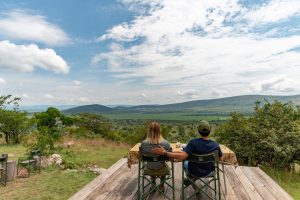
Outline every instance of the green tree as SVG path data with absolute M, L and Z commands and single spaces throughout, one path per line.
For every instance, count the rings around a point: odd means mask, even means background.
M 258 164 L 269 165 L 275 167 L 285 167 L 289 168 L 290 164 L 297 160 L 300 160 L 300 112 L 292 103 L 283 103 L 276 101 L 273 104 L 266 101 L 263 105 L 259 102 L 255 102 L 254 114 L 247 118 L 240 114 L 236 113 L 232 114 L 230 120 L 222 125 L 216 130 L 215 135 L 218 141 L 227 145 L 238 154 L 237 155 L 240 162 L 249 165 L 253 165 L 257 166 Z
M 6 95 L 4 96 L 0 96 L 0 132 L 4 133 L 6 143 L 19 143 L 20 141 L 20 136 L 23 134 L 27 133 L 29 130 L 31 125 L 26 113 L 21 111 L 18 109 L 20 98 L 14 97 L 11 96 L 13 95 Z M 9 106 L 11 106 L 12 109 L 9 109 Z
M 67 125 L 72 123 L 73 121 L 71 118 L 64 115 L 57 109 L 52 107 L 50 107 L 44 112 L 39 113 L 34 116 L 36 121 L 38 133 L 37 131 L 34 135 L 34 137 L 36 142 L 34 144 L 29 146 L 30 149 L 35 148 L 39 149 L 45 154 L 50 154 L 54 152 L 57 148 L 56 149 L 55 143 L 59 141 L 62 137 L 63 132 L 63 128 Z
M 4 133 L 6 143 L 8 144 L 13 143 L 19 143 L 20 141 L 20 136 L 29 132 L 31 125 L 30 121 L 27 117 L 27 113 L 15 110 L 6 110 L 0 109 L 0 132 Z
M 79 114 L 74 117 L 74 121 L 75 125 L 79 127 L 83 127 L 87 130 L 91 131 L 103 137 L 106 137 L 113 132 L 113 127 L 110 121 L 106 118 L 100 115 L 95 114 L 83 113 L 81 114 Z
M 73 123 L 73 119 L 70 117 L 63 115 L 58 109 L 53 107 L 49 107 L 45 112 L 43 112 L 35 114 L 35 118 L 37 119 L 37 127 L 43 127 L 43 126 L 47 127 L 51 129 L 55 129 L 61 126 L 70 125 Z
M 19 103 L 19 102 L 21 99 L 17 97 L 12 97 L 12 95 L 2 95 L 4 96 L 0 96 L 0 109 L 7 109 L 5 108 L 9 105 L 13 105 L 14 110 L 15 109 L 18 109 Z
M 138 125 L 133 128 L 125 135 L 124 134 L 125 140 L 126 142 L 131 144 L 135 144 L 140 142 L 146 139 L 148 129 L 148 125 L 149 125 L 146 121 L 144 124 L 140 125 Z

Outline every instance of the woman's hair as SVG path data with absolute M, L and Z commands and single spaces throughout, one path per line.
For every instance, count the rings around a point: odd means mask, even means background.
M 146 140 L 150 143 L 153 144 L 160 144 L 163 140 L 163 138 L 161 132 L 160 124 L 156 122 L 152 122 L 149 124 L 147 138 Z

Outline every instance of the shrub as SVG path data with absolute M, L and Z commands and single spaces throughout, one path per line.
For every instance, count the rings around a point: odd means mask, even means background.
M 237 154 L 239 161 L 244 164 L 256 166 L 260 164 L 283 168 L 289 168 L 290 164 L 300 159 L 300 111 L 290 103 L 286 103 L 284 104 L 277 101 L 273 103 L 266 102 L 262 106 L 260 102 L 256 102 L 253 115 L 247 118 L 238 113 L 233 113 L 228 121 L 222 125 L 216 130 L 214 135 L 219 142 L 227 145 Z
M 97 136 L 93 131 L 89 130 L 84 127 L 69 127 L 65 129 L 65 132 L 69 133 L 67 134 L 69 135 L 76 138 L 91 138 L 89 139 L 97 138 Z
M 61 147 L 55 144 L 62 139 L 62 137 L 60 131 L 56 131 L 56 132 L 47 128 L 48 127 L 40 127 L 39 131 L 34 132 L 29 135 L 23 139 L 23 144 L 28 148 L 28 152 L 29 151 L 36 149 L 39 149 L 43 155 L 49 155 L 56 152 L 61 150 Z

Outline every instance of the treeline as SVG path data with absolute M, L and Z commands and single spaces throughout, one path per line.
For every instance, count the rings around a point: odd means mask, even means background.
M 255 103 L 254 112 L 251 116 L 247 117 L 239 113 L 233 113 L 228 121 L 218 127 L 214 134 L 214 136 L 220 143 L 225 144 L 233 150 L 237 155 L 240 164 L 256 166 L 263 165 L 280 168 L 290 168 L 291 164 L 300 160 L 300 108 L 295 106 L 291 103 L 283 103 L 276 101 L 273 104 L 266 101 L 263 105 L 260 101 Z
M 19 110 L 19 98 L 14 98 L 10 95 L 5 96 L 0 96 L 0 137 L 4 137 L 5 142 L 8 144 L 20 143 L 21 142 L 30 149 L 38 149 L 42 150 L 44 154 L 49 154 L 57 150 L 57 144 L 62 138 L 64 136 L 68 135 L 73 137 L 92 138 L 99 137 L 111 140 L 129 143 L 133 144 L 142 141 L 146 136 L 148 123 L 144 122 L 139 124 L 131 125 L 121 126 L 100 115 L 86 113 L 69 116 L 65 115 L 55 108 L 50 107 L 44 112 L 37 113 L 30 116 L 24 111 Z M 169 130 L 167 126 L 163 126 L 162 130 L 165 137 L 168 137 Z
M 255 102 L 254 112 L 250 116 L 239 113 L 232 113 L 228 121 L 221 124 L 213 124 L 213 130 L 212 137 L 222 144 L 226 145 L 236 153 L 240 164 L 256 166 L 261 165 L 268 165 L 274 167 L 289 168 L 291 164 L 300 160 L 300 108 L 295 106 L 291 103 L 282 103 L 277 101 L 270 103 L 266 101 L 265 103 Z M 55 108 L 50 107 L 44 112 L 37 113 L 30 116 L 25 112 L 18 109 L 18 102 L 21 100 L 8 95 L 6 96 L 0 96 L 0 137 L 3 137 L 7 144 L 23 142 L 29 149 L 37 148 L 42 150 L 44 154 L 49 154 L 53 152 L 58 148 L 56 144 L 66 135 L 73 137 L 90 138 L 100 137 L 111 140 L 134 144 L 141 141 L 146 138 L 148 124 L 151 120 L 110 120 L 100 115 L 86 113 L 70 116 L 65 115 Z M 172 142 L 178 141 L 185 143 L 192 138 L 199 137 L 197 133 L 197 122 L 160 121 L 164 138 Z

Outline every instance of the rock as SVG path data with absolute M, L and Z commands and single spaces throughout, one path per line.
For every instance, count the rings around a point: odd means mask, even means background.
M 75 173 L 79 171 L 75 169 L 74 169 L 66 169 L 65 172 L 70 173 Z
M 105 171 L 106 169 L 98 167 L 99 166 L 95 165 L 93 166 L 87 167 L 87 170 L 96 174 L 99 175 Z
M 51 164 L 55 164 L 59 166 L 61 165 L 63 161 L 61 156 L 58 154 L 55 154 L 51 155 L 49 160 Z
M 46 167 L 47 167 L 53 163 L 50 162 L 50 158 L 43 156 L 41 158 L 41 167 L 45 168 Z

